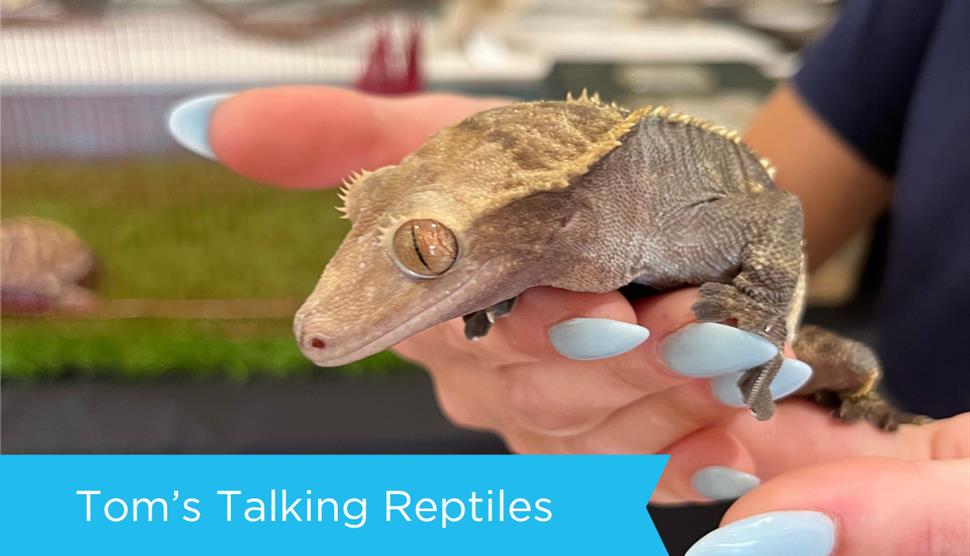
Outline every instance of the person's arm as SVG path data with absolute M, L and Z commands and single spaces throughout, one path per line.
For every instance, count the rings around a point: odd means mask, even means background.
M 745 133 L 744 140 L 761 155 L 769 159 L 777 169 L 775 180 L 779 187 L 795 193 L 802 200 L 806 229 L 806 243 L 811 267 L 818 267 L 846 241 L 887 207 L 891 194 L 890 179 L 869 163 L 813 112 L 790 84 L 783 84 L 773 92 Z
M 777 89 L 751 125 L 745 140 L 778 167 L 777 183 L 800 197 L 804 206 L 809 263 L 816 268 L 846 240 L 887 206 L 891 192 L 889 184 L 897 168 L 900 149 L 905 136 L 914 87 L 945 2 L 941 0 L 909 1 L 854 0 L 846 3 L 837 22 L 824 38 L 806 50 L 803 66 L 791 80 Z

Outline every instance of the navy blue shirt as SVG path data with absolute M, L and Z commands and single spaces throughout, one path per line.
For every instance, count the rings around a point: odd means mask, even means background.
M 970 410 L 970 0 L 852 0 L 846 5 L 839 21 L 808 53 L 805 64 L 793 80 L 796 89 L 818 116 L 869 162 L 893 178 L 889 247 L 878 312 L 878 351 L 884 365 L 887 387 L 904 408 L 939 418 Z

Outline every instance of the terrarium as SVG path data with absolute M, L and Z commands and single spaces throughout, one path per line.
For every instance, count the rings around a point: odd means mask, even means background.
M 305 21 L 313 3 L 235 4 L 192 2 L 182 5 L 143 3 L 24 2 L 4 4 L 3 193 L 3 373 L 5 379 L 51 378 L 71 374 L 136 377 L 178 374 L 220 374 L 242 378 L 254 373 L 285 374 L 311 372 L 292 341 L 291 316 L 347 227 L 333 208 L 337 198 L 331 190 L 303 192 L 266 187 L 235 176 L 218 165 L 181 151 L 165 133 L 165 112 L 179 98 L 203 91 L 231 90 L 277 82 L 347 83 L 372 92 L 403 93 L 422 87 L 417 48 L 423 13 L 406 9 L 388 13 L 372 13 L 331 4 L 312 10 L 318 20 Z M 351 372 L 399 365 L 392 357 L 381 357 L 344 370 Z

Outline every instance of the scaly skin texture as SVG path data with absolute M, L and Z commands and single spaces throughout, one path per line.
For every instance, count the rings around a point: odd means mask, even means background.
M 336 366 L 367 356 L 445 320 L 466 315 L 466 334 L 471 338 L 486 334 L 493 319 L 511 310 L 511 300 L 529 287 L 550 286 L 576 291 L 604 292 L 637 282 L 660 290 L 699 284 L 701 297 L 693 309 L 700 321 L 734 321 L 738 327 L 770 340 L 780 355 L 745 374 L 739 384 L 746 403 L 760 420 L 770 418 L 774 408 L 768 387 L 780 368 L 785 341 L 795 341 L 805 290 L 802 214 L 797 198 L 774 187 L 768 167 L 731 132 L 691 117 L 653 108 L 629 111 L 584 95 L 576 101 L 519 103 L 479 113 L 437 134 L 400 164 L 358 176 L 345 192 L 345 213 L 354 225 L 295 319 L 295 332 L 302 351 L 319 366 Z M 869 350 L 823 331 L 802 344 L 819 376 L 802 392 L 838 409 L 836 414 L 846 420 L 866 418 L 888 429 L 913 418 L 900 414 L 873 393 L 879 370 L 865 362 Z M 827 365 L 825 349 L 812 349 L 830 340 L 844 347 L 842 364 Z

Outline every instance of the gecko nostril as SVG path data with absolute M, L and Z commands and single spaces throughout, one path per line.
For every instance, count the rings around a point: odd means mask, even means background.
M 315 349 L 324 349 L 326 346 L 326 342 L 322 339 L 318 337 L 313 337 L 309 343 L 310 346 Z

